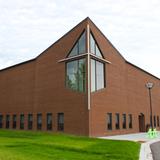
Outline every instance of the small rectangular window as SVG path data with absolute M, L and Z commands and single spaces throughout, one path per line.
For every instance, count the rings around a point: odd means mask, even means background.
M 156 127 L 156 116 L 154 114 L 154 127 Z
M 126 114 L 123 114 L 122 116 L 123 120 L 122 118 L 122 123 L 123 129 L 126 129 Z
M 28 114 L 28 129 L 31 130 L 33 126 L 33 115 L 32 114 Z
M 120 129 L 119 117 L 119 113 L 116 113 L 116 117 L 115 126 L 116 129 Z
M 132 116 L 133 115 L 129 114 L 129 127 L 131 130 L 132 126 Z
M 3 115 L 0 115 L 0 128 L 3 128 Z
M 17 122 L 17 118 L 16 115 L 13 115 L 13 129 L 16 129 Z
M 8 129 L 10 125 L 10 115 L 6 115 L 6 128 Z
M 47 113 L 47 130 L 52 130 L 52 113 Z
M 107 116 L 107 126 L 108 130 L 112 130 L 112 113 L 108 113 Z
M 42 114 L 37 114 L 37 129 L 40 130 L 42 129 Z
M 24 129 L 24 114 L 21 114 L 20 117 L 20 129 Z
M 64 113 L 58 113 L 58 129 L 57 127 L 58 131 L 64 131 Z
M 159 116 L 157 116 L 157 126 L 159 127 L 160 126 L 159 121 Z

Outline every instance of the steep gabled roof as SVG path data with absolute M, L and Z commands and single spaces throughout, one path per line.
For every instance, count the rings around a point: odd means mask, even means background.
M 125 59 L 122 55 L 110 41 L 103 33 L 92 20 L 88 17 L 87 16 L 86 20 L 89 24 L 92 23 L 90 24 L 94 24 L 93 25 L 99 32 L 107 41 L 112 47 L 113 48 L 114 48 L 119 55 L 125 60 Z
M 131 63 L 126 60 L 125 59 L 122 55 L 116 48 L 108 39 L 101 31 L 94 23 L 89 17 L 87 17 L 83 20 L 69 31 L 65 34 L 59 39 L 56 41 L 46 49 L 40 54 L 35 58 L 21 63 L 5 68 L 0 70 L 0 72 L 3 71 L 8 70 L 6 69 L 10 69 L 14 67 L 15 67 L 28 63 L 35 61 L 42 55 L 45 53 L 52 47 L 60 41 L 66 36 L 70 34 L 71 32 L 84 23 L 86 27 L 86 29 L 88 24 L 90 25 L 92 24 L 100 34 L 100 35 L 104 37 L 111 47 L 114 48 L 114 49 L 126 63 L 136 68 L 137 69 L 138 69 L 154 77 L 159 80 L 160 80 L 160 78 L 159 78 L 144 70 Z

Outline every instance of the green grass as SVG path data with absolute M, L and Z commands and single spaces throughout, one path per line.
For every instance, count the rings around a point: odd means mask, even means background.
M 93 138 L 81 137 L 74 136 L 70 135 L 60 134 L 44 133 L 40 132 L 20 131 L 4 130 L 0 130 L 0 160 L 138 160 L 139 154 L 140 144 L 138 143 L 126 141 L 121 141 L 105 140 Z

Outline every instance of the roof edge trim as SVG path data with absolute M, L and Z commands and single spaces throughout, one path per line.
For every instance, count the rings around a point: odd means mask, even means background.
M 160 80 L 160 78 L 154 75 L 143 69 L 135 65 L 130 62 L 129 62 L 126 60 L 125 62 L 130 65 L 136 68 L 149 75 L 159 80 Z

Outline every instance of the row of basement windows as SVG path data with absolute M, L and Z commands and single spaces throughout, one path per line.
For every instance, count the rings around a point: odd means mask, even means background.
M 11 116 L 11 115 L 8 114 L 4 117 L 1 113 L 0 118 L 0 128 L 3 128 L 3 126 L 7 129 L 11 128 L 11 118 L 12 120 L 12 128 L 15 129 L 17 128 L 17 115 L 15 114 Z M 33 129 L 33 114 L 23 115 L 25 114 L 20 114 L 19 117 L 20 119 L 19 123 L 19 127 L 20 129 L 24 129 L 24 126 L 25 118 L 27 118 L 27 126 L 29 130 Z M 58 113 L 57 116 L 57 130 L 59 131 L 63 131 L 64 129 L 64 113 Z M 52 130 L 52 113 L 47 113 L 46 116 L 46 129 L 48 130 Z M 43 114 L 39 113 L 36 118 L 37 118 L 37 129 L 40 130 L 42 129 L 42 115 Z
M 112 113 L 108 113 L 107 116 L 107 128 L 108 130 L 112 130 L 113 127 L 112 122 Z M 120 115 L 121 114 L 117 113 L 113 116 L 115 116 L 115 129 L 120 129 Z M 126 114 L 122 114 L 122 128 L 125 129 L 127 128 L 126 119 Z M 132 128 L 132 114 L 129 114 L 128 117 L 128 126 L 131 130 Z
M 112 130 L 113 125 L 112 124 L 112 113 L 108 113 L 107 116 L 107 128 L 108 130 Z M 121 114 L 117 113 L 115 115 L 115 129 L 120 129 L 120 115 Z M 153 123 L 154 127 L 160 127 L 160 121 L 159 116 L 155 116 L 154 114 L 153 119 Z M 125 129 L 127 128 L 126 119 L 126 114 L 122 114 L 122 128 Z M 128 126 L 131 130 L 132 128 L 132 114 L 129 114 L 128 117 Z

